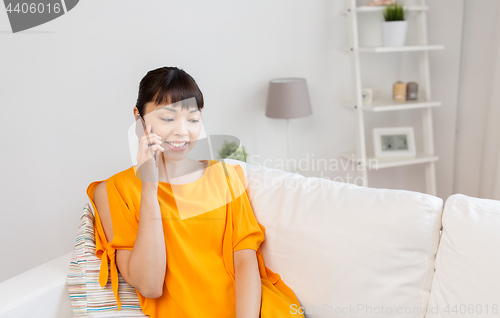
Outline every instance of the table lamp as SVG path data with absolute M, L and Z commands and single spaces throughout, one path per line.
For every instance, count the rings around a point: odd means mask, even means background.
M 269 82 L 268 97 L 267 95 L 266 117 L 282 119 L 287 119 L 287 171 L 288 169 L 288 159 L 291 158 L 290 153 L 290 139 L 291 133 L 289 120 L 293 118 L 297 118 L 309 116 L 312 112 L 308 90 L 306 80 L 303 78 L 281 78 L 277 79 L 274 79 Z

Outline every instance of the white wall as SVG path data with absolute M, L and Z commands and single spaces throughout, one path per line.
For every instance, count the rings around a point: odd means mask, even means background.
M 164 66 L 178 66 L 194 76 L 205 96 L 204 122 L 208 134 L 229 134 L 239 137 L 249 154 L 276 160 L 286 156 L 286 122 L 264 117 L 268 81 L 273 78 L 294 76 L 307 78 L 314 115 L 292 121 L 292 155 L 296 160 L 307 157 L 338 159 L 341 152 L 354 148 L 355 118 L 353 112 L 340 106 L 339 101 L 348 97 L 352 87 L 349 56 L 338 49 L 348 44 L 346 18 L 340 15 L 345 3 L 339 0 L 201 1 L 82 1 L 69 13 L 44 25 L 16 34 L 11 34 L 6 12 L 0 10 L 0 91 L 2 110 L 1 196 L 3 221 L 0 225 L 1 251 L 0 282 L 65 253 L 73 248 L 76 229 L 84 204 L 88 202 L 85 190 L 92 181 L 104 179 L 131 166 L 127 140 L 127 129 L 132 122 L 139 81 L 149 70 Z M 443 101 L 443 107 L 435 110 L 434 123 L 436 152 L 441 158 L 437 165 L 438 195 L 445 198 L 452 192 L 453 150 L 457 98 L 463 2 L 454 0 L 430 0 L 428 18 L 430 43 L 445 44 L 446 50 L 430 53 L 433 98 Z M 416 80 L 417 54 L 364 56 L 366 86 L 391 87 L 395 80 Z M 422 165 L 369 172 L 371 187 L 398 188 L 425 192 Z M 380 114 L 369 118 L 369 125 L 411 123 L 419 133 L 420 118 L 417 110 L 401 114 Z M 345 177 L 345 171 L 326 171 L 322 175 Z M 409 29 L 409 42 L 415 39 L 414 31 Z M 378 25 L 372 25 L 372 33 L 378 35 Z M 362 34 L 363 41 L 377 41 Z

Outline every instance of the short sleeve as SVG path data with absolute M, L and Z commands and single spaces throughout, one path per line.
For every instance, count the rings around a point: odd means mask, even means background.
M 234 169 L 236 172 L 236 178 L 232 178 L 231 185 L 240 195 L 229 203 L 231 207 L 233 227 L 233 252 L 238 250 L 247 249 L 252 249 L 257 251 L 260 245 L 265 240 L 265 234 L 264 229 L 257 221 L 252 208 L 246 188 L 246 183 L 243 171 L 239 165 L 235 165 Z
M 104 288 L 108 280 L 108 272 L 110 272 L 112 289 L 117 302 L 118 310 L 121 310 L 121 302 L 118 293 L 118 273 L 116 263 L 115 253 L 117 249 L 123 249 L 132 250 L 137 235 L 138 227 L 138 222 L 133 215 L 129 207 L 134 205 L 130 201 L 132 196 L 127 193 L 127 189 L 120 189 L 120 181 L 113 177 L 105 180 L 92 182 L 87 189 L 87 194 L 93 206 L 95 217 L 94 229 L 96 244 L 96 256 L 101 259 L 101 265 L 99 273 L 99 285 Z M 99 213 L 94 202 L 94 194 L 97 184 L 106 181 L 107 193 L 112 222 L 113 234 L 113 238 L 112 242 L 108 242 L 104 232 Z M 124 184 L 121 184 L 121 188 L 123 188 Z

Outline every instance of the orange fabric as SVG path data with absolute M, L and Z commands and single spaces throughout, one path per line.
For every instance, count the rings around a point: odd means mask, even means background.
M 141 307 L 144 313 L 152 318 L 161 317 L 218 318 L 235 317 L 235 294 L 233 252 L 242 249 L 252 249 L 256 251 L 261 279 L 262 293 L 261 318 L 280 317 L 305 317 L 294 310 L 301 306 L 292 290 L 282 281 L 280 275 L 266 267 L 260 247 L 265 238 L 265 228 L 256 221 L 248 196 L 243 170 L 239 165 L 231 165 L 220 161 L 201 160 L 209 164 L 202 177 L 195 182 L 184 184 L 171 184 L 159 181 L 158 192 L 167 256 L 167 269 L 161 297 L 154 299 L 144 297 L 137 291 Z M 140 216 L 141 182 L 137 176 L 135 166 L 104 180 L 92 182 L 87 189 L 87 194 L 94 208 L 95 218 L 96 256 L 102 259 L 99 278 L 100 285 L 104 287 L 108 280 L 108 270 L 111 274 L 111 282 L 119 310 L 121 310 L 121 303 L 118 293 L 118 277 L 115 256 L 116 249 L 125 249 L 132 250 L 137 234 Z M 94 188 L 103 181 L 107 181 L 107 191 L 113 227 L 113 242 L 107 242 L 99 216 L 93 200 Z

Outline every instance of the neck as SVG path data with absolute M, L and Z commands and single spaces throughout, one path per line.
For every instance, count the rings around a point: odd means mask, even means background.
M 160 156 L 160 159 L 158 163 L 159 167 L 159 181 L 166 182 L 170 183 L 170 179 L 172 179 L 183 176 L 192 172 L 193 170 L 193 166 L 198 162 L 188 158 L 184 158 L 177 161 L 165 159 L 163 164 L 163 156 Z

